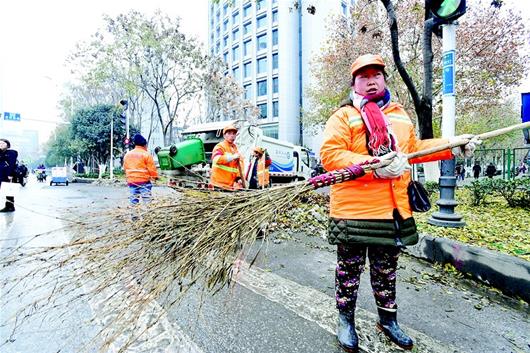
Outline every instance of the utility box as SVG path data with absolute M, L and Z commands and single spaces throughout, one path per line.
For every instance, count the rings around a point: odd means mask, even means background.
M 206 163 L 206 157 L 203 142 L 198 138 L 190 138 L 184 141 L 161 149 L 157 154 L 160 167 L 161 170 L 177 170 L 185 167 L 188 168 L 194 165 L 202 163 Z

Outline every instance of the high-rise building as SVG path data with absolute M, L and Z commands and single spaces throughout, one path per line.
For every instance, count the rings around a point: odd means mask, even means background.
M 209 50 L 211 55 L 219 55 L 228 66 L 225 74 L 230 75 L 244 88 L 244 96 L 259 108 L 260 113 L 259 122 L 266 135 L 297 144 L 303 144 L 314 150 L 319 150 L 320 138 L 313 136 L 302 129 L 301 113 L 310 109 L 309 103 L 304 94 L 304 89 L 311 84 L 312 78 L 310 63 L 313 56 L 319 52 L 326 34 L 326 27 L 332 15 L 341 15 L 346 16 L 349 12 L 354 0 L 327 0 L 323 1 L 295 0 L 221 0 L 217 2 L 211 2 L 209 8 Z

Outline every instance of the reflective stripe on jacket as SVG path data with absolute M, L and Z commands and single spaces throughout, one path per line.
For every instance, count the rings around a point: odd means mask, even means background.
M 396 179 L 376 179 L 371 172 L 358 179 L 338 184 L 332 186 L 330 194 L 330 216 L 334 218 L 365 220 L 384 220 L 393 218 L 393 209 L 397 209 L 404 220 L 413 215 L 408 201 L 407 186 L 411 179 L 410 172 L 408 171 Z M 325 169 L 329 171 L 341 168 L 373 159 L 369 154 L 367 148 L 367 132 L 359 111 L 352 106 L 348 105 L 337 110 L 328 120 L 325 128 L 323 142 L 320 153 L 322 163 Z M 390 121 L 392 131 L 397 138 L 400 151 L 406 154 L 447 143 L 446 139 L 417 140 L 415 134 L 414 127 L 409 117 L 399 104 L 391 103 L 383 111 Z M 421 163 L 452 158 L 451 150 L 449 149 L 431 155 L 412 159 L 409 163 Z
M 124 169 L 126 174 L 127 184 L 135 184 L 148 182 L 158 177 L 158 173 L 154 163 L 154 159 L 148 152 L 146 147 L 141 146 L 137 146 L 132 150 L 127 152 L 124 158 Z
M 235 144 L 231 144 L 226 141 L 224 141 L 217 144 L 212 151 L 212 168 L 210 180 L 212 185 L 227 189 L 233 189 L 234 181 L 241 175 L 237 164 L 243 162 L 241 157 L 237 160 L 233 160 L 233 154 L 239 153 Z

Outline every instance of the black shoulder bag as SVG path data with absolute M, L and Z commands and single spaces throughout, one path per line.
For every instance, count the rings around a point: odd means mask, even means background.
M 413 180 L 409 184 L 407 190 L 410 204 L 412 211 L 417 212 L 425 212 L 431 209 L 431 204 L 429 199 L 428 194 L 424 186 L 418 181 Z

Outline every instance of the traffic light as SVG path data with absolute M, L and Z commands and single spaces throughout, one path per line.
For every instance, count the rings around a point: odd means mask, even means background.
M 121 113 L 120 114 L 120 120 L 123 125 L 126 126 L 127 120 L 126 114 L 125 111 Z
M 430 11 L 435 19 L 441 20 L 445 23 L 448 23 L 457 19 L 461 16 L 466 13 L 466 0 L 431 0 L 430 5 Z
M 130 144 L 130 138 L 125 137 L 127 138 L 124 139 L 124 143 L 125 149 L 129 150 L 128 149 Z

